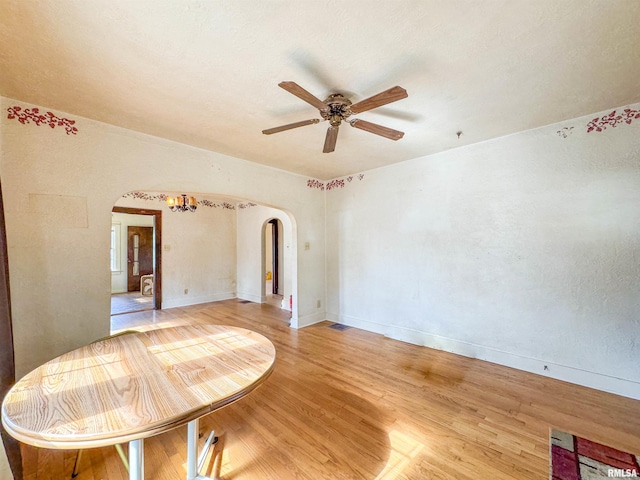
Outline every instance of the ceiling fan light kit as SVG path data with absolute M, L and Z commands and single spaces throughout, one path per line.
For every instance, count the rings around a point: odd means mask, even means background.
M 329 122 L 322 153 L 332 153 L 335 149 L 339 128 L 344 120 L 353 127 L 393 140 L 398 140 L 404 136 L 404 132 L 399 131 L 370 122 L 359 119 L 346 120 L 352 115 L 360 113 L 406 98 L 408 94 L 402 87 L 396 86 L 354 104 L 350 100 L 340 93 L 331 94 L 323 102 L 319 99 L 294 82 L 288 81 L 279 83 L 280 87 L 318 109 L 322 120 Z M 264 130 L 261 133 L 268 135 L 308 125 L 319 123 L 321 119 L 310 119 Z

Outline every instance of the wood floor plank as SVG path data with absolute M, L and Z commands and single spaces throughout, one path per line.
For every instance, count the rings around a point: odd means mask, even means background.
M 327 321 L 299 330 L 288 328 L 289 313 L 272 306 L 229 300 L 215 303 L 111 317 L 113 329 L 147 329 L 201 323 L 233 325 L 258 331 L 273 341 L 278 354 L 273 376 L 251 395 L 203 418 L 199 424 L 204 435 L 213 427 L 222 439 L 216 454 L 221 480 L 265 479 L 338 480 L 427 480 L 541 480 L 548 477 L 549 428 L 557 428 L 627 451 L 640 452 L 640 402 L 505 367 L 401 342 L 355 328 L 336 330 Z M 146 470 L 155 479 L 180 479 L 186 475 L 186 428 L 182 427 L 146 440 Z M 22 446 L 26 480 L 52 479 L 50 471 L 71 471 L 72 457 Z M 113 447 L 91 450 L 77 480 L 126 480 Z

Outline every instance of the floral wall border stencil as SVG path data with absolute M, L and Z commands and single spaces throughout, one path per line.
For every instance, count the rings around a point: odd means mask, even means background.
M 314 179 L 309 179 L 307 182 L 307 186 L 310 188 L 316 188 L 322 190 L 331 190 L 339 188 L 343 188 L 350 183 L 355 179 L 362 181 L 365 175 L 361 173 L 356 176 L 351 175 L 340 179 L 335 179 L 328 182 L 326 184 Z
M 28 109 L 30 108 L 23 109 L 19 106 L 8 107 L 8 119 L 17 119 L 22 124 L 27 124 L 33 122 L 38 126 L 43 124 L 48 125 L 53 129 L 57 126 L 64 126 L 67 135 L 71 134 L 76 135 L 78 130 L 74 125 L 77 121 L 58 117 L 51 112 L 47 111 L 46 114 L 41 114 L 38 108 Z
M 574 127 L 572 126 L 568 127 L 565 127 L 561 129 L 556 132 L 558 136 L 559 136 L 566 139 L 569 136 L 573 133 L 572 131 Z
M 133 191 L 134 192 L 129 192 L 122 196 L 122 198 L 129 198 L 148 201 L 158 201 L 164 203 L 169 195 L 164 193 L 154 194 L 150 194 L 145 192 Z M 225 210 L 235 210 L 236 208 L 233 204 L 226 202 L 217 203 L 207 199 L 197 200 L 197 205 L 212 208 L 221 208 Z M 256 206 L 258 205 L 254 203 L 249 202 L 237 204 L 237 208 L 244 209 Z
M 321 190 L 325 190 L 325 186 L 324 183 L 314 179 L 309 179 L 307 182 L 307 186 L 310 188 L 316 188 Z
M 640 119 L 640 110 L 635 110 L 627 108 L 620 114 L 616 114 L 617 110 L 612 111 L 610 114 L 595 118 L 587 124 L 587 133 L 594 131 L 601 132 L 609 126 L 614 128 L 621 123 L 631 124 L 634 119 Z
M 326 184 L 326 190 L 330 190 L 338 188 L 344 188 L 345 184 L 345 180 L 341 179 L 334 179 Z
M 211 208 L 220 208 L 230 210 L 235 210 L 235 206 L 232 204 L 228 202 L 215 203 L 215 202 L 206 199 L 202 199 L 197 201 L 197 205 L 200 206 L 205 206 Z

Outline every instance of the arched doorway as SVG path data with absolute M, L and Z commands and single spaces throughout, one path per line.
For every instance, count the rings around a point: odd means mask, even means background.
M 285 275 L 284 258 L 284 229 L 281 220 L 276 218 L 272 218 L 265 223 L 263 231 L 263 253 L 265 276 L 265 303 L 283 308 L 287 308 L 287 301 L 283 305 L 284 295 L 284 279 Z
M 163 309 L 236 298 L 257 303 L 266 303 L 267 294 L 273 295 L 273 283 L 267 291 L 265 279 L 267 270 L 274 276 L 273 266 L 265 269 L 265 226 L 277 229 L 277 298 L 277 307 L 291 311 L 291 326 L 297 327 L 297 240 L 295 219 L 288 211 L 231 197 L 186 191 L 197 198 L 197 211 L 182 213 L 165 211 L 167 195 L 172 195 L 176 192 L 147 192 L 135 191 L 124 194 L 114 205 L 119 208 L 157 209 L 162 211 L 161 222 L 162 243 L 156 244 L 156 253 L 163 263 L 156 270 L 156 275 L 162 276 L 155 294 L 161 294 Z M 270 238 L 275 233 L 270 229 Z

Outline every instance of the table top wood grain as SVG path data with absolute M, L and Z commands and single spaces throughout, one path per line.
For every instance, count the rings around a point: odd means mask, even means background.
M 4 399 L 2 406 L 2 423 L 9 434 L 22 442 L 39 447 L 65 449 L 98 447 L 148 437 L 175 428 L 235 401 L 253 390 L 268 378 L 274 368 L 275 348 L 267 338 L 255 332 L 241 328 L 218 325 L 194 325 L 153 330 L 112 337 L 80 348 L 56 358 L 34 370 L 17 382 Z

